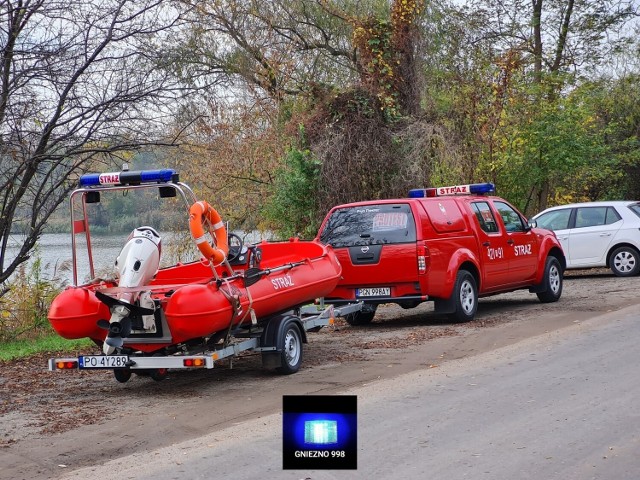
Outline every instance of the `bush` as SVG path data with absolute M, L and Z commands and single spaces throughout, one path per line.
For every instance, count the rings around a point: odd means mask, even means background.
M 28 266 L 24 264 L 18 268 L 16 272 L 2 287 L 0 291 L 0 342 L 5 342 L 23 339 L 32 339 L 52 332 L 47 319 L 48 309 L 54 297 L 61 291 L 64 286 L 63 281 L 57 276 L 62 272 L 68 270 L 69 266 L 65 264 L 56 267 L 52 279 L 43 278 L 41 271 L 42 263 L 36 249 L 34 256 L 34 261 Z
M 298 236 L 304 238 L 313 238 L 319 226 L 319 219 L 317 215 L 316 195 L 320 164 L 313 156 L 309 150 L 300 150 L 293 147 L 287 154 L 283 166 L 276 171 L 272 196 L 264 208 L 264 214 L 268 224 L 283 238 Z

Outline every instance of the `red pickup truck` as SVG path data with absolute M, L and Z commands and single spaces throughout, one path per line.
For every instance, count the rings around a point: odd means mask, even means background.
M 347 316 L 350 325 L 366 324 L 373 320 L 378 304 L 396 303 L 405 308 L 412 308 L 427 300 L 434 300 L 436 313 L 446 313 L 453 321 L 468 321 L 474 318 L 480 297 L 526 288 L 544 302 L 555 302 L 561 297 L 563 272 L 566 266 L 565 255 L 554 233 L 546 229 L 533 228 L 519 211 L 503 199 L 489 194 L 495 191 L 491 183 L 411 190 L 409 198 L 360 202 L 336 206 L 326 215 L 316 239 L 333 246 L 343 267 L 342 278 L 335 290 L 325 298 L 326 302 L 336 304 L 364 302 L 362 311 Z

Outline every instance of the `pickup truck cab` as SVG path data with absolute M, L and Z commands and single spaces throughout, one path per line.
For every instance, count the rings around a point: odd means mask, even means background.
M 378 304 L 395 303 L 405 308 L 412 308 L 425 301 L 434 300 L 436 313 L 446 313 L 453 321 L 468 321 L 474 318 L 481 297 L 527 288 L 543 302 L 555 302 L 561 297 L 563 272 L 566 266 L 565 255 L 554 233 L 546 229 L 533 228 L 522 214 L 505 200 L 488 194 L 495 190 L 491 183 L 410 190 L 409 198 L 358 202 L 336 206 L 328 213 L 321 226 L 316 239 L 333 247 L 343 268 L 342 278 L 335 289 L 324 300 L 329 303 L 338 304 L 364 302 L 363 310 L 346 317 L 351 325 L 368 323 L 373 320 Z

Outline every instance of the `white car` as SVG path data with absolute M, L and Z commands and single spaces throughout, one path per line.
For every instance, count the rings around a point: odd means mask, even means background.
M 599 267 L 609 267 L 615 275 L 623 277 L 636 275 L 640 270 L 640 201 L 602 201 L 571 204 L 550 208 L 532 217 L 531 221 L 536 223 L 538 227 L 549 229 L 554 231 L 564 250 L 568 269 Z

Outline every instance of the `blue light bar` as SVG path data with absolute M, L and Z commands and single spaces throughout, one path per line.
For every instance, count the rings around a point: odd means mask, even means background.
M 411 198 L 423 198 L 427 197 L 426 193 L 426 189 L 410 189 L 408 197 Z
M 420 198 L 441 196 L 454 195 L 481 195 L 495 192 L 495 185 L 492 183 L 477 183 L 479 184 L 458 185 L 441 187 L 418 189 L 413 189 L 409 191 L 409 198 Z
M 159 169 L 157 170 L 129 171 L 102 173 L 85 174 L 80 177 L 79 183 L 81 187 L 101 186 L 102 185 L 134 185 L 156 183 L 176 182 L 179 181 L 177 172 L 173 169 Z

